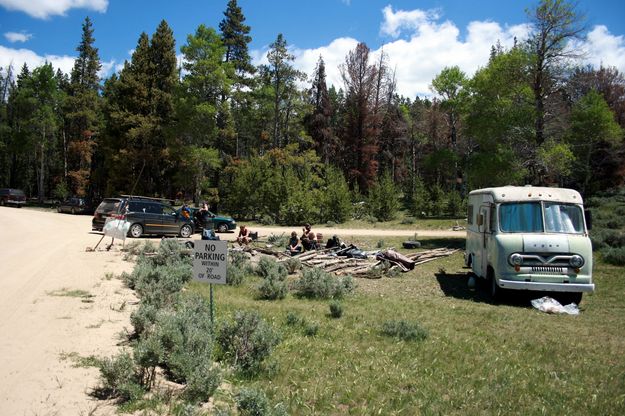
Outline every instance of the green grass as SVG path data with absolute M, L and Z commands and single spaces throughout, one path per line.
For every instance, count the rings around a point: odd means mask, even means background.
M 596 294 L 585 295 L 580 316 L 558 316 L 541 313 L 529 307 L 530 296 L 515 297 L 498 304 L 492 304 L 484 289 L 469 290 L 461 253 L 422 265 L 398 278 L 373 280 L 356 279 L 356 292 L 342 301 L 343 317 L 334 320 L 328 313 L 329 302 L 295 298 L 291 293 L 282 301 L 257 301 L 255 288 L 259 281 L 252 277 L 241 287 L 215 286 L 216 323 L 231 318 L 235 310 L 257 310 L 283 334 L 283 340 L 271 357 L 278 364 L 276 372 L 254 379 L 232 379 L 234 385 L 262 389 L 273 403 L 284 402 L 290 414 L 414 415 L 419 414 L 625 414 L 625 284 L 621 268 L 598 264 L 595 270 Z M 417 322 L 428 333 L 427 338 L 417 342 L 400 340 L 382 334 L 383 323 L 394 320 Z M 298 326 L 286 325 L 289 312 L 319 326 L 315 336 L 307 336 Z M 208 296 L 208 286 L 194 283 L 190 289 Z M 457 246 L 460 242 L 452 240 L 446 246 Z M 377 240 L 362 241 L 374 247 Z M 386 239 L 388 246 L 394 239 Z

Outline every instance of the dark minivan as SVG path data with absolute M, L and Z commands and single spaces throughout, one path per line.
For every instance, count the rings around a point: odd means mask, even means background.
M 126 220 L 130 225 L 128 236 L 136 238 L 145 235 L 174 235 L 186 238 L 192 235 L 194 231 L 193 222 L 176 212 L 172 206 L 163 200 L 144 197 L 123 197 L 119 198 L 105 198 L 96 210 L 92 222 L 92 229 L 101 231 L 108 216 Z
M 24 191 L 19 189 L 7 188 L 2 188 L 0 191 L 0 206 L 9 205 L 14 205 L 20 208 L 26 204 L 26 197 Z
M 78 197 L 71 197 L 59 203 L 56 210 L 60 213 L 64 212 L 74 214 L 85 214 L 93 212 L 91 205 L 87 199 Z

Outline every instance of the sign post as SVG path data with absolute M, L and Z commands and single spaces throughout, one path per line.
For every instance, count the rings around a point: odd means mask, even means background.
M 194 280 L 210 284 L 210 298 L 211 322 L 214 323 L 213 284 L 226 284 L 227 266 L 227 241 L 215 240 L 196 240 L 194 243 L 193 266 L 193 274 Z

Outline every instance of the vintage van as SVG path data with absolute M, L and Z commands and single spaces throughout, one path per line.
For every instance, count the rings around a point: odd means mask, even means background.
M 502 187 L 480 189 L 470 192 L 468 202 L 468 219 L 465 264 L 470 267 L 475 275 L 489 281 L 492 295 L 496 298 L 502 289 L 565 292 L 568 301 L 579 303 L 584 292 L 594 292 L 592 277 L 592 247 L 588 234 L 581 195 L 576 190 L 560 188 L 506 186 Z

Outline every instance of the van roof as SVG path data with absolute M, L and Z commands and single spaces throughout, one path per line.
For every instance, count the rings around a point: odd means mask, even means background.
M 485 188 L 471 191 L 469 195 L 490 194 L 495 202 L 529 201 L 540 200 L 569 203 L 579 204 L 583 203 L 582 197 L 578 191 L 572 189 L 562 188 L 541 187 L 527 186 L 503 186 L 505 187 Z

